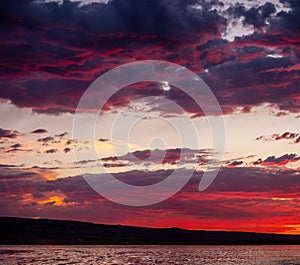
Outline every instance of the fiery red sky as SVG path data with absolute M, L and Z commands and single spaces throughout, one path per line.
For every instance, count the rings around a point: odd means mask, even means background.
M 0 185 L 0 216 L 8 216 L 78 220 L 99 223 L 160 227 L 179 227 L 193 229 L 246 231 L 300 234 L 300 61 L 300 2 L 296 0 L 253 1 L 247 0 L 110 0 L 106 1 L 2 0 L 0 4 Z M 210 154 L 217 151 L 211 148 L 207 122 L 201 111 L 187 95 L 172 87 L 167 92 L 157 83 L 145 82 L 126 87 L 114 95 L 105 106 L 102 119 L 96 126 L 96 139 L 73 139 L 72 134 L 72 123 L 79 100 L 91 83 L 104 73 L 120 65 L 141 60 L 163 60 L 181 65 L 197 74 L 207 83 L 221 106 L 226 127 L 226 148 L 219 175 L 207 190 L 199 193 L 198 186 Z M 86 173 L 95 174 L 99 171 L 99 161 L 118 179 L 133 185 L 148 185 L 159 182 L 178 168 L 183 176 L 192 165 L 197 165 L 194 175 L 181 191 L 165 201 L 145 207 L 124 206 L 107 200 L 92 189 L 80 174 L 79 165 Z M 179 123 L 184 122 L 185 116 L 165 103 L 164 99 L 177 103 L 200 129 L 201 148 L 194 146 L 180 146 L 171 128 L 158 120 L 167 116 Z M 109 127 L 119 111 L 123 113 L 123 124 L 133 115 L 145 117 L 126 142 L 121 139 L 111 139 Z M 74 146 L 80 149 L 85 159 L 74 161 Z M 99 160 L 91 159 L 90 152 L 96 148 Z M 151 140 L 161 137 L 166 143 L 157 142 L 150 144 Z M 92 110 L 82 109 L 82 116 Z M 185 163 L 179 163 L 181 153 Z M 119 156 L 113 153 L 118 146 Z

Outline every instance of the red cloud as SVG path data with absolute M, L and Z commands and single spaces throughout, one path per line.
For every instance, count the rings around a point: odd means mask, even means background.
M 228 167 L 235 167 L 239 166 L 243 164 L 243 161 L 232 161 L 234 162 L 230 162 L 227 166 Z
M 271 156 L 264 160 L 260 159 L 255 162 L 254 161 L 254 165 L 271 166 L 284 166 L 289 163 L 295 162 L 300 160 L 300 156 L 298 156 L 295 154 L 287 154 L 277 158 L 275 156 Z
M 177 149 L 158 150 L 160 149 L 150 150 L 141 150 L 118 157 L 108 157 L 100 159 L 104 161 L 106 166 L 112 165 L 113 166 L 120 165 L 124 166 L 124 164 L 131 165 L 142 165 L 155 164 L 159 165 L 170 164 L 177 164 L 181 159 L 182 164 L 189 164 L 189 163 L 197 165 L 198 164 L 206 164 L 208 161 L 208 159 L 211 155 L 211 151 L 206 149 L 198 150 L 194 150 L 186 148 L 175 148 Z
M 299 143 L 300 136 L 299 133 L 286 132 L 282 134 L 274 134 L 270 137 L 262 136 L 256 138 L 256 140 L 272 141 L 285 140 L 290 140 L 291 143 Z
M 202 229 L 233 230 L 268 232 L 285 232 L 290 234 L 293 230 L 293 225 L 287 229 L 286 225 L 296 224 L 300 216 L 296 209 L 300 184 L 297 171 L 290 170 L 283 172 L 269 172 L 256 168 L 223 168 L 215 181 L 207 191 L 202 193 L 198 192 L 197 185 L 202 172 L 197 172 L 183 190 L 173 197 L 162 203 L 150 206 L 143 209 L 122 206 L 111 203 L 100 196 L 91 189 L 82 177 L 55 178 L 43 177 L 47 172 L 10 168 L 1 165 L 0 170 L 0 208 L 2 215 L 49 218 L 81 220 L 87 220 L 99 223 L 124 224 L 157 227 L 168 227 L 177 226 L 185 228 Z M 124 181 L 126 178 L 137 184 L 138 179 L 142 185 L 149 184 L 147 177 L 152 177 L 157 180 L 172 172 L 159 171 L 149 176 L 146 172 L 136 171 L 131 171 L 126 173 L 120 173 L 116 176 Z M 257 222 L 260 222 L 260 226 L 256 226 Z
M 63 4 L 26 1 L 20 6 L 16 0 L 4 0 L 0 5 L 4 21 L 10 26 L 2 29 L 3 33 L 6 37 L 2 49 L 5 55 L 0 64 L 3 73 L 0 79 L 1 90 L 0 97 L 11 100 L 16 106 L 32 108 L 34 112 L 58 115 L 63 112 L 74 112 L 81 96 L 90 83 L 103 73 L 117 66 L 134 60 L 155 59 L 170 61 L 185 66 L 201 75 L 210 86 L 220 102 L 225 113 L 230 113 L 237 107 L 245 107 L 246 111 L 259 104 L 268 103 L 276 105 L 282 110 L 299 112 L 298 94 L 299 79 L 297 57 L 299 33 L 295 24 L 299 9 L 297 5 L 293 4 L 289 13 L 283 12 L 279 14 L 276 20 L 270 19 L 270 25 L 265 33 L 258 31 L 250 36 L 238 38 L 232 43 L 220 38 L 227 20 L 215 12 L 209 2 L 202 2 L 202 12 L 192 8 L 193 3 L 200 3 L 195 0 L 183 2 L 177 1 L 170 6 L 168 1 L 153 1 L 147 9 L 142 8 L 136 13 L 136 6 L 143 7 L 144 1 L 110 1 L 107 5 L 101 4 L 88 5 L 81 7 L 76 3 Z M 107 109 L 123 106 L 132 100 L 144 95 L 162 95 L 160 90 L 134 88 L 124 91 L 111 100 Z M 234 15 L 243 18 L 246 24 L 257 22 L 260 26 L 265 24 L 266 15 L 272 8 L 272 4 L 266 4 L 251 11 L 244 9 Z M 186 95 L 175 89 L 168 97 L 196 116 L 202 115 L 201 110 Z M 277 51 L 283 58 L 265 57 Z M 17 18 L 22 24 L 15 23 Z M 206 68 L 209 73 L 203 73 Z

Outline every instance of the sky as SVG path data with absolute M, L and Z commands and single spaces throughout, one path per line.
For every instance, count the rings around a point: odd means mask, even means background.
M 191 229 L 245 231 L 294 234 L 300 234 L 300 56 L 300 2 L 296 0 L 253 1 L 201 0 L 113 0 L 103 1 L 1 0 L 0 8 L 0 216 L 78 220 L 99 223 L 155 227 L 178 227 Z M 222 113 L 206 115 L 190 96 L 165 81 L 146 81 L 126 86 L 109 98 L 99 114 L 98 109 L 77 107 L 87 88 L 99 77 L 116 67 L 143 60 L 162 60 L 182 66 L 198 75 L 209 87 L 220 105 Z M 170 198 L 152 205 L 135 207 L 116 203 L 97 193 L 83 178 L 82 173 L 100 177 L 104 169 L 123 183 L 138 186 L 146 186 L 161 182 L 176 170 L 184 178 L 192 167 L 195 171 L 184 187 Z M 210 122 L 221 117 L 225 125 L 225 148 L 223 157 L 218 161 L 210 159 L 219 151 L 214 148 Z M 83 120 L 91 114 L 98 115 L 93 138 L 88 137 L 84 123 L 80 129 L 82 138 L 74 138 L 73 123 L 77 115 Z M 213 166 L 221 165 L 218 176 L 206 190 L 199 192 L 199 183 L 209 163 Z M 186 121 L 191 121 L 197 131 L 197 144 L 182 144 L 181 139 L 192 137 Z M 137 121 L 125 137 L 122 133 L 132 120 Z M 175 127 L 186 128 L 181 136 Z M 155 193 L 148 195 L 155 198 Z

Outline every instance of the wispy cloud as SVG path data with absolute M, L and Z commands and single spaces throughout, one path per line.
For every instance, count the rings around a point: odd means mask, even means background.
M 300 142 L 300 134 L 298 133 L 288 132 L 284 132 L 286 133 L 278 134 L 273 134 L 273 135 L 268 137 L 266 136 L 261 136 L 256 138 L 256 140 L 271 141 L 285 140 L 289 140 L 290 143 L 294 143 L 296 144 Z

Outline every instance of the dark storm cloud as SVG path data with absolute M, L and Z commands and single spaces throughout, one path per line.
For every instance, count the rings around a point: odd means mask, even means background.
M 292 57 L 283 58 L 261 57 L 247 61 L 249 62 L 233 61 L 229 62 L 210 68 L 209 74 L 203 75 L 204 80 L 208 83 L 215 93 L 226 113 L 230 108 L 238 106 L 249 107 L 266 103 L 277 105 L 279 109 L 286 110 L 296 113 L 299 111 L 300 105 L 296 95 L 299 93 L 300 78 L 291 78 L 291 74 L 282 71 L 282 69 L 292 67 L 296 65 Z
M 31 107 L 37 113 L 58 114 L 65 111 L 73 112 L 81 95 L 95 77 L 106 70 L 123 62 L 127 62 L 139 57 L 155 58 L 161 58 L 175 52 L 177 48 L 190 42 L 194 43 L 204 41 L 211 36 L 219 36 L 225 21 L 216 11 L 210 10 L 210 5 L 207 1 L 193 0 L 183 1 L 157 0 L 153 1 L 139 0 L 117 0 L 111 1 L 107 4 L 93 4 L 80 7 L 76 2 L 65 1 L 61 4 L 41 1 L 26 1 L 6 0 L 0 2 L 1 22 L 2 26 L 0 33 L 6 39 L 1 44 L 1 61 L 0 70 L 2 74 L 0 97 L 9 99 L 19 107 Z M 203 11 L 196 10 L 192 7 L 198 3 L 202 4 Z M 17 79 L 25 76 L 27 81 L 23 82 Z M 32 78 L 35 73 L 40 73 L 44 77 L 37 75 Z M 165 50 L 169 50 L 164 56 Z
M 263 6 L 255 8 L 251 8 L 251 12 L 245 9 L 242 4 L 232 7 L 228 10 L 232 16 L 239 17 L 245 17 L 244 23 L 253 25 L 259 28 L 265 25 L 267 19 L 269 24 L 264 31 L 256 31 L 252 34 L 241 37 L 237 37 L 233 43 L 228 46 L 239 52 L 247 46 L 256 47 L 257 52 L 248 55 L 242 52 L 242 56 L 235 56 L 233 51 L 233 56 L 236 61 L 228 60 L 223 64 L 210 69 L 211 76 L 204 77 L 217 94 L 219 99 L 223 104 L 225 111 L 230 111 L 230 105 L 234 106 L 238 105 L 251 107 L 251 106 L 267 102 L 276 105 L 282 110 L 287 110 L 298 114 L 300 108 L 299 99 L 300 72 L 299 55 L 299 41 L 300 37 L 299 32 L 300 2 L 293 0 L 283 1 L 291 10 L 279 12 L 275 17 L 273 13 L 274 9 L 273 3 L 267 3 Z M 218 87 L 218 84 L 225 84 L 224 89 Z M 257 49 L 261 49 L 260 53 Z
M 279 29 L 285 34 L 295 34 L 299 36 L 300 13 L 300 4 L 298 0 L 281 0 L 280 2 L 289 7 L 290 7 L 291 10 L 287 12 L 281 12 L 276 16 L 280 19 L 275 21 L 272 26 L 273 26 L 273 29 Z
M 266 21 L 270 16 L 276 12 L 276 8 L 274 4 L 268 2 L 261 6 L 257 7 L 253 7 L 249 9 L 247 9 L 240 3 L 238 3 L 231 7 L 227 10 L 227 13 L 235 18 L 238 18 L 243 17 L 243 23 L 246 25 L 252 25 L 257 28 L 259 29 L 266 25 Z
M 243 107 L 246 112 L 254 106 L 263 103 L 278 105 L 280 109 L 295 112 L 299 111 L 298 89 L 299 85 L 299 24 L 299 1 L 288 0 L 283 2 L 291 7 L 290 11 L 274 14 L 274 5 L 269 2 L 261 6 L 246 9 L 240 4 L 227 9 L 227 13 L 234 18 L 242 17 L 244 25 L 252 25 L 258 29 L 254 34 L 238 38 L 232 42 L 221 39 L 221 34 L 227 22 L 222 16 L 215 11 L 214 6 L 224 4 L 218 1 L 190 0 L 183 1 L 177 0 L 113 0 L 106 4 L 97 3 L 81 6 L 76 2 L 65 1 L 61 4 L 50 2 L 28 0 L 24 1 L 6 0 L 0 2 L 1 25 L 0 30 L 1 42 L 0 59 L 0 97 L 7 99 L 19 107 L 30 107 L 35 113 L 58 115 L 64 112 L 74 113 L 79 100 L 86 88 L 101 74 L 114 67 L 134 60 L 153 59 L 166 60 L 180 64 L 200 74 L 209 67 L 209 73 L 201 74 L 216 95 L 226 113 L 233 111 L 237 107 Z M 201 110 L 185 95 L 176 90 L 163 94 L 160 88 L 146 87 L 137 87 L 121 92 L 111 100 L 109 109 L 126 105 L 130 100 L 149 95 L 165 96 L 181 105 L 187 111 L 196 115 L 201 114 Z M 273 55 L 275 46 L 284 58 L 272 58 L 265 55 Z M 270 24 L 267 28 L 266 21 Z
M 243 3 L 238 3 L 228 8 L 227 12 L 229 16 L 230 16 L 236 19 L 239 18 L 243 18 L 243 23 L 246 25 L 251 25 L 259 29 L 265 26 L 267 26 L 266 21 L 271 25 L 267 30 L 266 34 L 273 33 L 283 35 L 299 35 L 299 31 L 300 17 L 299 19 L 300 11 L 300 5 L 298 0 L 279 0 L 283 5 L 291 9 L 287 11 L 281 11 L 275 15 L 276 11 L 276 5 L 271 2 L 268 2 L 261 6 L 256 7 L 246 8 Z M 265 34 L 261 34 L 262 36 Z
M 177 53 L 171 46 L 181 46 L 182 39 L 185 46 L 188 41 L 198 42 L 210 35 L 219 35 L 219 26 L 225 22 L 215 11 L 210 11 L 207 2 L 202 3 L 203 11 L 195 10 L 192 5 L 201 2 L 197 1 L 113 1 L 107 5 L 101 4 L 79 8 L 76 3 L 64 2 L 63 6 L 55 3 L 39 4 L 28 2 L 30 8 L 18 9 L 21 19 L 28 20 L 28 16 L 21 16 L 25 13 L 33 12 L 32 20 L 41 20 L 41 23 L 34 22 L 30 24 L 24 23 L 21 30 L 30 35 L 38 33 L 40 24 L 50 26 L 45 29 L 49 31 L 45 36 L 46 40 L 35 37 L 35 44 L 27 43 L 26 52 L 32 48 L 38 48 L 37 53 L 49 52 L 44 57 L 48 59 L 50 64 L 57 68 L 66 64 L 67 74 L 62 71 L 54 71 L 51 67 L 39 66 L 40 62 L 32 63 L 35 57 L 34 53 L 30 53 L 30 64 L 25 62 L 27 70 L 20 69 L 21 76 L 25 71 L 50 73 L 53 78 L 38 80 L 33 80 L 20 84 L 15 80 L 14 84 L 8 84 L 4 81 L 3 86 L 9 88 L 3 92 L 3 97 L 11 99 L 13 103 L 19 106 L 33 107 L 33 112 L 40 113 L 58 114 L 65 111 L 72 112 L 78 101 L 79 97 L 94 77 L 95 73 L 110 67 L 110 56 L 117 52 L 118 58 L 126 58 L 143 56 L 152 58 L 151 53 L 158 54 L 159 58 L 163 58 L 166 49 L 166 56 Z M 87 78 L 80 76 L 80 72 L 89 72 L 96 64 L 99 68 Z M 54 14 L 56 25 L 61 23 L 62 28 L 55 30 L 51 28 Z M 72 15 L 72 19 L 67 21 L 73 23 L 74 31 L 65 26 L 67 18 Z M 70 39 L 75 36 L 81 36 L 80 40 L 87 41 L 82 45 L 76 40 Z M 15 5 L 11 1 L 10 5 L 5 5 L 6 10 L 11 11 Z M 10 27 L 21 27 L 13 20 L 9 22 Z M 137 53 L 139 49 L 148 49 L 148 56 L 143 52 Z M 57 47 L 61 42 L 67 45 L 59 50 Z M 86 63 L 87 58 L 92 57 L 99 58 L 94 61 L 90 60 Z M 16 57 L 25 57 L 20 54 L 10 61 L 17 62 Z M 21 93 L 12 93 L 11 91 L 20 89 Z M 68 47 L 73 51 L 67 55 Z M 81 50 L 92 50 L 92 54 Z M 100 19 L 102 23 L 95 23 Z M 65 39 L 61 39 L 61 35 L 65 36 Z M 40 14 L 35 17 L 35 12 Z M 42 16 L 43 12 L 49 12 Z M 47 97 L 43 97 L 46 91 Z M 121 97 L 121 103 L 125 102 Z M 61 30 L 62 34 L 56 32 Z M 86 36 L 87 32 L 92 34 Z M 26 41 L 32 39 L 27 37 Z M 36 11 L 42 9 L 40 13 Z M 6 14 L 6 19 L 10 19 Z M 60 74 L 63 78 L 58 78 Z M 32 25 L 36 24 L 37 28 Z M 58 45 L 53 44 L 55 41 Z
M 151 1 L 143 0 L 117 0 L 111 1 L 107 4 L 98 4 L 88 5 L 80 7 L 78 2 L 63 1 L 61 5 L 53 2 L 47 3 L 43 1 L 22 1 L 22 4 L 18 0 L 1 1 L 2 22 L 7 23 L 22 24 L 24 28 L 35 29 L 43 28 L 49 25 L 62 25 L 68 28 L 76 27 L 82 29 L 86 32 L 108 34 L 116 33 L 135 34 L 142 36 L 158 36 L 162 38 L 170 38 L 179 39 L 187 34 L 190 38 L 194 32 L 209 32 L 214 33 L 218 32 L 218 23 L 224 23 L 224 19 L 217 14 L 216 11 L 209 11 L 211 1 L 188 0 L 184 1 L 176 0 Z M 197 4 L 201 4 L 204 10 L 198 13 L 192 6 Z M 11 15 L 15 13 L 17 19 Z
M 13 103 L 20 106 L 33 106 L 33 112 L 40 114 L 46 113 L 54 115 L 58 115 L 64 112 L 73 112 L 78 103 L 78 100 L 81 95 L 83 90 L 87 88 L 90 82 L 83 81 L 79 80 L 70 80 L 66 75 L 66 79 L 60 78 L 52 78 L 44 80 L 38 80 L 32 79 L 25 83 L 23 87 L 24 90 L 17 96 L 12 96 Z M 28 102 L 24 101 L 24 97 L 28 99 Z M 21 87 L 17 88 L 17 92 Z M 12 94 L 14 92 L 8 92 Z
M 278 46 L 285 46 L 288 48 L 298 47 L 299 34 L 300 12 L 300 2 L 297 0 L 280 0 L 286 7 L 289 7 L 289 10 L 280 12 L 275 16 L 270 18 L 268 22 L 270 23 L 269 27 L 267 28 L 265 32 L 257 32 L 253 34 L 240 39 L 242 41 L 247 41 L 251 43 L 255 43 L 259 45 L 265 45 L 273 47 Z M 298 52 L 300 50 L 297 48 Z

